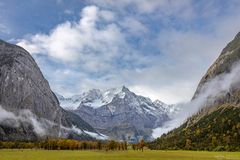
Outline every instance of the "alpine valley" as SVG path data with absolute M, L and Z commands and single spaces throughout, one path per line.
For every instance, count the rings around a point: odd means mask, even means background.
M 110 139 L 108 140 L 127 141 L 134 144 L 140 140 L 151 141 L 146 145 L 151 149 L 183 149 L 206 150 L 240 150 L 240 77 L 240 67 L 239 63 L 240 57 L 240 32 L 235 37 L 222 51 L 220 55 L 201 80 L 191 101 L 185 105 L 190 112 L 191 108 L 198 108 L 182 125 L 154 140 L 152 135 L 153 129 L 162 127 L 169 122 L 177 118 L 178 113 L 182 111 L 181 105 L 167 105 L 159 100 L 153 101 L 149 98 L 134 93 L 124 86 L 117 88 L 113 88 L 104 90 L 92 89 L 79 95 L 66 98 L 59 93 L 54 93 L 51 89 L 48 82 L 44 77 L 35 61 L 26 50 L 18 46 L 0 40 L 0 141 L 17 141 L 36 140 L 48 138 L 62 138 L 83 140 Z

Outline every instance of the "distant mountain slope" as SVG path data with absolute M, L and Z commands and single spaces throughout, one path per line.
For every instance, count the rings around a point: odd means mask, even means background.
M 221 150 L 240 150 L 240 76 L 239 78 L 240 72 L 240 33 L 238 33 L 234 39 L 225 47 L 220 55 L 201 80 L 193 97 L 192 102 L 196 101 L 205 94 L 209 96 L 205 97 L 205 102 L 200 111 L 188 119 L 184 124 L 158 139 L 149 144 L 149 147 L 153 149 L 178 149 Z
M 153 129 L 162 125 L 162 123 L 170 119 L 169 114 L 174 111 L 173 107 L 167 105 L 160 101 L 153 102 L 148 98 L 134 94 L 134 93 L 124 86 L 119 88 L 114 88 L 103 91 L 96 89 L 91 90 L 80 95 L 69 98 L 63 98 L 62 96 L 58 95 L 61 105 L 71 105 L 64 108 L 71 108 L 87 122 L 92 125 L 95 129 L 103 133 L 111 138 L 118 140 L 127 140 L 131 142 L 134 142 L 142 138 L 148 141 L 152 139 L 151 134 Z M 76 103 L 80 104 L 78 108 L 76 108 Z
M 85 131 L 96 133 L 96 130 L 78 116 L 61 108 L 57 98 L 51 90 L 47 81 L 43 76 L 39 68 L 29 53 L 22 48 L 5 42 L 0 39 L 0 140 L 34 140 L 45 136 L 52 137 L 60 137 L 65 138 L 69 137 L 83 139 L 92 139 L 89 135 L 84 132 Z

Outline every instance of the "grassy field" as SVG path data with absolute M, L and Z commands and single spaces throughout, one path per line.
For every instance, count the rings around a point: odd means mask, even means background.
M 101 151 L 58 151 L 36 150 L 0 150 L 0 160 L 221 160 L 225 159 L 232 160 L 240 160 L 240 152 L 207 152 L 185 151 L 155 151 L 147 150 L 143 152 L 139 151 L 113 151 L 109 152 Z

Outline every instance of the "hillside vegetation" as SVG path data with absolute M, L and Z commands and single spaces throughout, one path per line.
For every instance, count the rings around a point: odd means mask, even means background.
M 230 151 L 240 151 L 240 108 L 233 106 L 230 104 L 226 104 L 219 106 L 217 110 L 209 114 L 202 118 L 196 123 L 189 126 L 187 122 L 180 127 L 162 136 L 153 142 L 149 143 L 148 146 L 151 149 L 177 149 L 198 150 L 224 151 L 222 150 Z M 194 119 L 194 117 L 191 118 Z M 191 119 L 188 120 L 191 121 Z

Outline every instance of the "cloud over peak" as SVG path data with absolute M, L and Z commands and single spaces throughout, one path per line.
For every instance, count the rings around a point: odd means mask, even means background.
M 235 20 L 240 18 L 237 12 L 240 8 L 240 3 L 234 0 L 234 3 L 225 2 L 224 7 L 224 12 L 220 12 L 223 4 L 217 1 L 210 3 L 204 0 L 202 1 L 184 0 L 180 1 L 168 0 L 124 0 L 120 1 L 108 0 L 91 0 L 81 3 L 82 7 L 74 11 L 74 7 L 63 1 L 59 4 L 63 9 L 63 13 L 66 17 L 66 10 L 72 10 L 67 13 L 67 17 L 71 16 L 76 18 L 63 20 L 61 23 L 58 23 L 45 32 L 40 31 L 24 35 L 18 40 L 18 44 L 28 50 L 34 57 L 55 91 L 68 96 L 72 94 L 77 94 L 82 91 L 94 88 L 103 89 L 125 85 L 138 94 L 143 94 L 153 99 L 157 98 L 167 103 L 174 103 L 189 100 L 195 91 L 198 81 L 209 66 L 219 54 L 221 50 L 239 30 L 240 22 Z M 79 4 L 78 0 L 75 4 Z
M 100 10 L 97 6 L 91 5 L 93 6 L 87 6 L 82 9 L 80 21 L 74 22 L 67 21 L 63 23 L 58 25 L 47 34 L 43 34 L 41 33 L 34 35 L 29 36 L 24 39 L 19 40 L 18 45 L 19 45 L 25 48 L 32 54 L 43 54 L 60 61 L 64 63 L 75 63 L 82 64 L 82 67 L 84 67 L 90 71 L 94 71 L 103 70 L 111 67 L 113 58 L 120 58 L 127 54 L 131 48 L 127 44 L 124 33 L 123 34 L 117 24 L 111 22 L 114 18 L 114 14 L 110 11 L 104 10 Z

